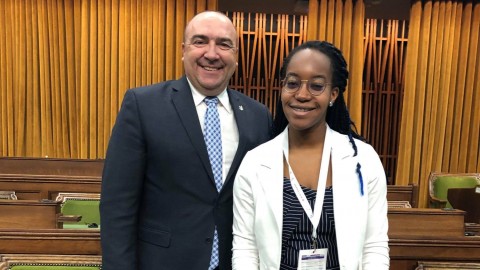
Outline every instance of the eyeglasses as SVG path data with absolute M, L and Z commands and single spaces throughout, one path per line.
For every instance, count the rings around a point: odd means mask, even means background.
M 307 83 L 307 88 L 311 95 L 316 96 L 320 95 L 325 89 L 326 89 L 327 85 L 331 85 L 333 83 L 328 83 L 323 80 L 325 79 L 320 78 L 316 78 L 308 80 L 301 80 L 298 78 L 294 76 L 288 76 L 283 80 L 282 81 L 282 89 L 289 93 L 294 93 L 298 91 L 301 87 L 303 83 Z
M 234 50 L 237 48 L 233 45 L 224 41 L 220 41 L 215 43 L 216 47 L 223 51 Z M 204 48 L 209 45 L 209 44 L 208 40 L 200 39 L 198 40 L 194 40 L 190 43 L 183 43 L 186 45 L 192 45 L 197 48 Z

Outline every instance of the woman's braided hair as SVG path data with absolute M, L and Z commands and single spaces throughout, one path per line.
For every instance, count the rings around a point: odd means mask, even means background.
M 355 143 L 354 138 L 365 141 L 356 131 L 355 125 L 351 119 L 347 108 L 343 94 L 346 89 L 349 74 L 346 61 L 341 51 L 332 44 L 325 41 L 308 41 L 293 49 L 285 59 L 280 72 L 281 78 L 285 78 L 287 69 L 291 59 L 297 52 L 307 49 L 314 50 L 326 55 L 330 59 L 332 68 L 332 88 L 336 87 L 340 90 L 338 96 L 333 105 L 327 109 L 326 121 L 330 128 L 342 134 L 347 135 L 354 151 L 354 156 L 356 156 L 358 151 Z M 276 113 L 274 121 L 274 135 L 277 136 L 285 129 L 288 124 L 288 121 L 285 116 L 280 98 L 277 104 Z M 359 162 L 356 169 L 361 185 L 361 192 L 363 195 L 363 181 Z

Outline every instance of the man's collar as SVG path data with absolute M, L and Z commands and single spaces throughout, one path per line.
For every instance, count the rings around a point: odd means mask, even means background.
M 216 97 L 218 98 L 221 105 L 226 109 L 228 113 L 232 113 L 232 111 L 229 100 L 227 89 L 226 88 Z M 195 106 L 197 106 L 201 104 L 204 100 L 206 96 L 199 92 L 191 83 L 187 77 L 187 79 L 188 83 L 192 92 L 192 94 Z

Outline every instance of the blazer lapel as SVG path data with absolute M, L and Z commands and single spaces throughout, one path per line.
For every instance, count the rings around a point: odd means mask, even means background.
M 190 88 L 185 76 L 172 84 L 173 91 L 171 97 L 174 106 L 182 124 L 203 164 L 204 167 L 213 183 L 215 183 L 204 139 L 200 124 Z
M 268 158 L 264 158 L 260 161 L 262 170 L 259 173 L 258 179 L 262 187 L 263 193 L 265 196 L 265 200 L 269 206 L 275 218 L 277 226 L 277 235 L 280 239 L 281 244 L 281 236 L 283 224 L 283 154 L 282 150 L 283 144 L 283 140 L 286 131 L 285 131 L 268 143 L 269 147 L 265 152 L 268 153 Z

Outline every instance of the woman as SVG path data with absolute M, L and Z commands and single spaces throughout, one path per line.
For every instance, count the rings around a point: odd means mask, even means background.
M 389 268 L 388 228 L 385 173 L 378 155 L 371 146 L 362 141 L 361 137 L 353 130 L 343 96 L 347 83 L 348 75 L 347 64 L 341 52 L 330 43 L 317 41 L 309 41 L 295 48 L 284 61 L 281 73 L 283 77 L 281 99 L 275 119 L 276 138 L 250 151 L 243 160 L 236 177 L 234 186 L 233 269 L 315 269 L 380 270 Z

